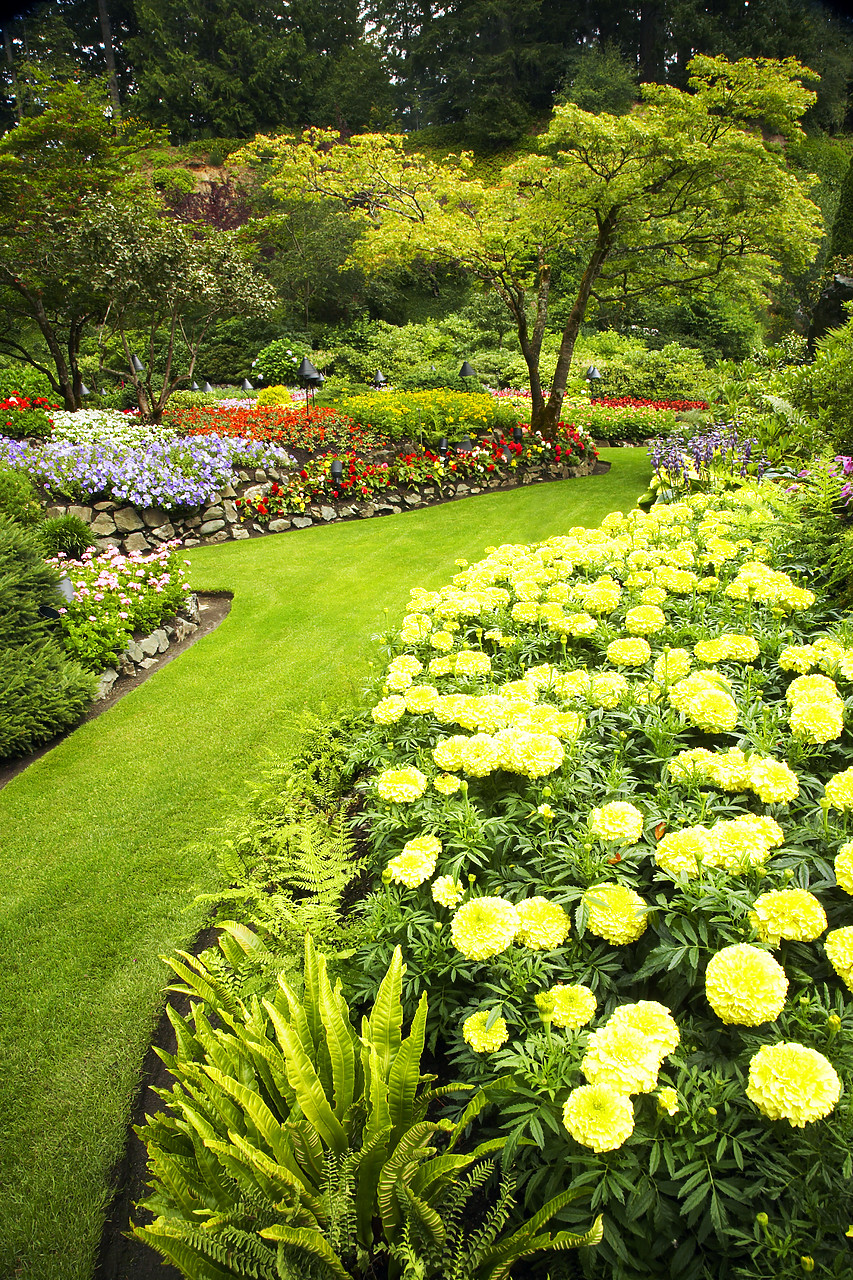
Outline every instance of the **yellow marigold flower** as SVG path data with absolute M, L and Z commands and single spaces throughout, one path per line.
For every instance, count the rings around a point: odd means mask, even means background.
M 757 898 L 749 917 L 761 940 L 777 947 L 782 939 L 808 942 L 815 941 L 827 928 L 827 918 L 823 907 L 815 896 L 801 887 L 770 891 Z
M 839 887 L 849 894 L 853 895 L 853 842 L 847 842 L 840 847 L 835 859 L 834 867 L 836 880 Z
M 699 642 L 693 646 L 693 654 L 701 661 L 707 663 L 716 663 L 722 660 L 727 656 L 725 645 L 721 639 L 714 639 Z
M 588 695 L 590 688 L 591 679 L 587 668 L 583 667 L 563 673 L 555 682 L 555 688 L 562 698 L 569 700 L 575 700 Z
M 669 1086 L 666 1086 L 658 1090 L 657 1097 L 658 1105 L 661 1111 L 671 1116 L 677 1114 L 680 1109 L 678 1095 L 675 1089 Z
M 617 1149 L 632 1135 L 634 1127 L 633 1106 L 629 1097 L 620 1094 L 608 1085 L 583 1085 L 572 1091 L 563 1108 L 563 1123 L 570 1135 L 581 1144 L 599 1153 Z
M 676 1023 L 669 1009 L 655 1001 L 642 1000 L 634 1003 L 617 1006 L 606 1025 L 611 1026 L 627 1026 L 642 1033 L 655 1049 L 661 1059 L 674 1051 L 680 1041 L 680 1034 Z
M 746 1094 L 762 1114 L 773 1120 L 786 1119 L 795 1127 L 804 1127 L 806 1123 L 823 1118 L 831 1112 L 840 1098 L 841 1081 L 828 1059 L 812 1048 L 793 1042 L 783 1042 L 761 1047 L 750 1061 L 749 1078 Z
M 439 904 L 451 910 L 456 908 L 465 894 L 465 890 L 461 883 L 449 875 L 439 877 L 432 883 L 431 890 L 433 900 Z
M 431 660 L 428 665 L 429 674 L 434 677 L 439 677 L 450 674 L 453 669 L 452 659 L 445 657 L 438 657 Z
M 608 660 L 616 666 L 638 666 L 648 662 L 651 656 L 651 650 L 647 641 L 640 637 L 617 639 L 608 644 L 606 652 Z
M 630 685 L 623 675 L 619 671 L 598 673 L 590 678 L 588 696 L 589 701 L 593 706 L 602 707 L 606 709 L 616 707 L 629 691 Z
M 516 905 L 519 921 L 519 928 L 515 940 L 530 949 L 545 950 L 552 950 L 563 944 L 570 930 L 570 919 L 564 909 L 557 904 L 550 903 L 545 897 L 537 896 L 520 901 Z
M 807 674 L 817 663 L 819 652 L 814 645 L 809 644 L 801 646 L 790 645 L 783 648 L 779 655 L 778 664 L 782 670 L 795 671 L 800 674 Z
M 657 575 L 659 584 L 675 594 L 692 594 L 698 583 L 698 576 L 690 570 L 678 569 L 662 566 Z
M 454 735 L 439 742 L 433 750 L 433 757 L 437 765 L 442 769 L 451 771 L 460 769 L 469 777 L 485 777 L 498 767 L 499 755 L 496 739 L 486 734 L 477 733 L 471 736 L 461 735 Z
M 425 613 L 412 613 L 405 616 L 403 620 L 403 631 L 410 633 L 403 637 L 406 641 L 415 643 L 425 638 L 429 633 L 432 627 L 431 619 Z
M 833 808 L 843 810 L 853 807 L 853 767 L 835 775 L 828 780 L 825 786 L 825 797 Z
M 481 1010 L 468 1017 L 463 1024 L 463 1037 L 475 1052 L 480 1053 L 493 1052 L 502 1046 L 507 1040 L 509 1035 L 507 1025 L 503 1017 L 498 1016 L 487 1030 L 487 1025 L 491 1012 L 487 1010 Z
M 429 644 L 434 648 L 440 650 L 449 651 L 453 646 L 453 637 L 448 630 L 441 630 L 431 634 L 429 638 Z
M 786 763 L 770 758 L 756 757 L 749 758 L 748 767 L 750 787 L 764 803 L 786 803 L 796 798 L 799 793 L 799 786 L 797 776 Z
M 598 628 L 598 622 L 587 613 L 582 612 L 566 616 L 564 625 L 566 633 L 576 638 L 582 638 L 590 635 Z
M 427 835 L 412 839 L 405 844 L 401 853 L 389 861 L 387 868 L 392 880 L 409 888 L 417 887 L 434 874 L 437 858 L 441 851 L 441 841 L 436 837 Z
M 557 984 L 549 990 L 535 995 L 535 1001 L 544 1020 L 548 1020 L 556 1027 L 576 1030 L 585 1025 L 593 1018 L 597 1005 L 594 993 L 587 987 L 581 984 L 569 985 Z
M 405 709 L 412 713 L 424 714 L 432 711 L 439 696 L 434 686 L 426 684 L 413 684 L 407 690 L 405 696 Z
M 615 883 L 605 883 L 593 886 L 584 893 L 583 903 L 588 912 L 587 929 L 593 934 L 615 945 L 625 944 L 636 941 L 644 933 L 647 926 L 646 903 L 640 896 L 626 885 Z
M 666 624 L 666 618 L 662 610 L 653 604 L 645 604 L 629 609 L 626 614 L 625 622 L 626 630 L 633 635 L 649 635 L 661 630 Z
M 844 730 L 843 704 L 838 698 L 824 702 L 814 698 L 800 698 L 792 705 L 789 717 L 790 728 L 793 735 L 809 743 L 822 744 L 838 739 Z M 800 677 L 806 680 L 810 677 Z
M 641 598 L 645 604 L 653 606 L 659 606 L 667 599 L 667 592 L 662 588 L 655 586 L 648 586 L 642 593 Z
M 386 725 L 398 721 L 406 712 L 406 701 L 404 697 L 397 695 L 393 695 L 382 699 L 372 708 L 371 716 L 375 723 Z
M 627 844 L 634 844 L 642 838 L 644 823 L 642 812 L 629 802 L 614 801 L 591 811 L 587 822 L 591 833 L 603 839 L 616 841 Z
M 661 1058 L 654 1044 L 637 1029 L 627 1025 L 608 1023 L 589 1035 L 586 1053 L 581 1063 L 581 1069 L 589 1084 L 608 1084 L 618 1093 L 626 1095 L 651 1092 L 656 1087 Z
M 451 929 L 451 939 L 455 947 L 470 960 L 483 961 L 503 952 L 512 944 L 518 931 L 519 921 L 518 913 L 514 905 L 499 897 L 480 897 L 470 899 L 459 908 L 454 916 Z
M 559 739 L 552 734 L 531 732 L 510 728 L 497 733 L 493 740 L 497 760 L 496 767 L 532 778 L 536 778 L 548 775 L 561 767 L 565 757 L 564 749 Z
M 707 999 L 714 1012 L 727 1024 L 754 1026 L 776 1019 L 784 1006 L 788 988 L 788 981 L 783 969 L 769 953 L 756 947 L 743 943 L 726 947 L 712 957 L 707 966 L 705 985 Z
M 737 722 L 737 707 L 733 699 L 723 691 L 709 687 L 693 693 L 682 710 L 687 719 L 697 727 L 708 733 L 725 732 L 732 730 Z
M 714 575 L 707 575 L 699 579 L 696 588 L 698 592 L 705 594 L 709 594 L 717 589 L 720 585 L 720 581 L 718 577 Z
M 656 659 L 653 669 L 655 680 L 661 684 L 672 685 L 686 678 L 690 671 L 692 660 L 688 650 L 681 648 L 675 648 L 667 650 Z
M 447 796 L 454 794 L 460 789 L 461 781 L 457 776 L 448 773 L 444 773 L 437 776 L 433 781 L 433 785 L 440 794 Z
M 717 849 L 717 842 L 706 827 L 700 825 L 665 834 L 655 849 L 655 859 L 658 866 L 666 873 L 676 878 L 683 873 L 689 876 L 697 874 L 701 864 L 713 865 L 713 859 Z
M 376 779 L 378 793 L 382 799 L 402 803 L 408 803 L 422 796 L 426 790 L 427 780 L 424 774 L 414 766 L 405 768 L 384 770 Z
M 538 621 L 539 617 L 539 606 L 534 602 L 520 601 L 512 606 L 510 614 L 514 621 L 525 624 L 532 624 Z
M 693 779 L 702 780 L 710 779 L 713 758 L 715 754 L 705 748 L 696 748 L 680 752 L 669 761 L 669 776 L 674 781 L 684 781 Z
M 827 958 L 835 971 L 849 989 L 853 991 L 853 926 L 847 926 L 830 931 L 827 935 L 824 943 Z
M 708 864 L 736 872 L 744 870 L 750 866 L 761 865 L 766 861 L 770 849 L 784 843 L 784 834 L 780 826 L 771 818 L 752 814 L 745 814 L 735 819 L 717 822 L 709 831 L 716 846 L 706 860 Z

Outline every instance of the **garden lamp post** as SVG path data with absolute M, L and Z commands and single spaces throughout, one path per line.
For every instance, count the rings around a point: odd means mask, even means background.
M 388 381 L 381 371 L 377 369 L 372 380 L 372 385 L 378 390 L 387 385 Z
M 513 427 L 513 439 L 514 443 L 519 444 L 523 441 L 523 429 L 519 426 Z
M 462 378 L 476 378 L 477 376 L 476 370 L 472 366 L 467 359 L 462 364 L 459 375 Z
M 250 391 L 254 389 L 250 381 L 247 378 L 243 378 L 241 385 L 241 390 L 245 392 Z
M 308 402 L 308 390 L 311 389 L 313 403 L 313 392 L 315 387 L 324 381 L 315 366 L 309 360 L 304 356 L 297 372 L 297 376 L 301 384 L 304 386 L 306 394 L 306 423 L 309 419 Z
M 592 364 L 587 370 L 584 376 L 587 382 L 590 395 L 592 394 L 593 383 L 602 380 L 602 375 L 598 369 Z
M 132 353 L 131 358 L 131 367 L 136 374 L 145 374 L 145 368 L 141 361 L 136 353 Z
M 205 381 L 202 387 L 202 392 L 205 394 L 213 394 L 213 388 L 209 381 Z
M 199 386 L 196 381 L 192 381 L 190 388 L 191 392 L 197 392 L 200 390 Z
M 92 393 L 90 389 L 81 380 L 80 389 L 81 395 L 84 397 L 89 397 Z
M 446 459 L 448 452 L 448 441 L 446 437 L 442 436 L 439 441 L 438 448 L 438 453 L 444 461 Z
M 343 474 L 343 465 L 340 459 L 334 459 L 331 464 L 330 471 L 330 479 L 335 490 L 339 491 L 342 482 Z

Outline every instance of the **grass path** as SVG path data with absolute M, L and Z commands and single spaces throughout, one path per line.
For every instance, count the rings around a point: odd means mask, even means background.
M 575 525 L 596 524 L 609 509 L 631 507 L 650 475 L 644 450 L 611 450 L 609 475 L 492 494 L 394 517 L 311 529 L 296 535 L 223 544 L 191 552 L 193 586 L 234 592 L 232 610 L 221 626 L 99 718 L 79 729 L 0 791 L 0 1277 L 18 1280 L 90 1280 L 99 1243 L 108 1175 L 120 1152 L 139 1067 L 160 1007 L 165 971 L 157 956 L 187 943 L 200 923 L 190 903 L 215 877 L 209 858 L 191 848 L 226 811 L 262 749 L 286 750 L 302 707 L 333 708 L 357 701 L 372 650 L 371 636 L 399 617 L 411 586 L 437 587 L 449 579 L 455 557 L 479 558 L 487 544 L 537 541 Z

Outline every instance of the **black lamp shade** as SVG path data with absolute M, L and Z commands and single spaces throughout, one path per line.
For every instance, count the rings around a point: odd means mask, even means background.
M 387 385 L 387 379 L 380 370 L 377 370 L 373 379 L 373 386 L 380 387 Z
M 241 390 L 246 391 L 250 391 L 254 389 L 251 383 L 248 379 L 244 378 L 241 384 Z
M 213 394 L 213 388 L 211 384 L 206 380 L 202 387 L 202 391 L 206 394 Z
M 602 375 L 594 365 L 592 365 L 586 370 L 585 378 L 590 381 L 602 379 Z
M 523 439 L 523 430 L 520 426 L 516 426 L 513 430 L 513 441 L 516 443 L 521 443 Z
M 199 392 L 200 388 L 197 382 L 193 381 L 190 386 L 190 390 L 194 392 Z
M 475 370 L 469 362 L 465 360 L 462 365 L 460 371 L 459 376 L 465 378 L 472 377 L 476 377 L 477 375 Z
M 318 382 L 320 378 L 320 374 L 314 365 L 309 361 L 307 357 L 304 357 L 297 372 L 298 380 L 309 384 Z
M 134 352 L 131 357 L 131 365 L 135 373 L 139 374 L 145 372 L 144 366 L 137 355 Z
M 448 441 L 446 437 L 441 437 L 439 441 L 438 447 L 438 451 L 440 455 L 445 456 L 448 451 Z
M 333 484 L 337 487 L 340 485 L 343 475 L 343 465 L 340 459 L 336 459 L 332 461 L 330 471 L 330 476 Z
M 92 394 L 91 390 L 81 380 L 80 389 L 82 397 L 87 397 Z

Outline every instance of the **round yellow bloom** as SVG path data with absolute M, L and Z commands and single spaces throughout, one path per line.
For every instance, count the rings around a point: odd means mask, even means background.
M 670 685 L 686 678 L 690 671 L 692 660 L 688 650 L 681 648 L 668 649 L 656 659 L 653 669 L 655 680 L 660 684 Z
M 607 1084 L 620 1094 L 649 1093 L 656 1087 L 661 1060 L 655 1045 L 636 1028 L 609 1023 L 589 1035 L 586 1053 L 581 1063 L 581 1069 L 589 1084 Z
M 453 669 L 452 659 L 448 657 L 437 657 L 430 660 L 428 667 L 429 674 L 435 678 L 447 675 L 451 673 Z
M 448 630 L 441 630 L 430 634 L 429 641 L 430 646 L 438 650 L 447 652 L 453 648 L 453 636 Z
M 458 777 L 452 774 L 444 773 L 437 776 L 433 781 L 433 785 L 439 793 L 448 796 L 454 794 L 460 789 L 461 781 Z
M 602 707 L 607 709 L 616 707 L 629 691 L 630 687 L 628 682 L 619 671 L 612 672 L 601 672 L 591 677 L 589 682 L 588 699 L 593 706 Z
M 449 875 L 439 877 L 432 883 L 431 890 L 433 900 L 439 904 L 451 910 L 457 907 L 459 903 L 464 896 L 465 890 L 461 883 Z
M 502 1046 L 508 1039 L 508 1030 L 507 1025 L 503 1017 L 498 1016 L 487 1030 L 487 1025 L 491 1012 L 487 1010 L 481 1010 L 468 1017 L 463 1024 L 463 1037 L 475 1052 L 480 1053 L 493 1052 Z
M 628 886 L 616 883 L 605 883 L 593 886 L 586 891 L 582 901 L 588 912 L 587 928 L 591 933 L 615 945 L 627 944 L 639 940 L 648 925 L 645 901 Z
M 647 641 L 640 637 L 616 639 L 607 646 L 607 659 L 616 666 L 623 666 L 628 667 L 639 666 L 649 661 L 651 654 L 651 650 Z
M 705 732 L 711 733 L 732 731 L 737 722 L 737 707 L 733 699 L 722 690 L 707 687 L 695 692 L 688 700 L 682 712 L 690 722 Z
M 499 897 L 481 897 L 470 899 L 459 908 L 454 916 L 451 929 L 451 939 L 455 947 L 470 960 L 483 961 L 503 952 L 512 944 L 519 929 L 519 915 L 514 905 Z
M 613 1026 L 629 1027 L 642 1033 L 655 1049 L 661 1059 L 674 1051 L 680 1041 L 680 1034 L 676 1023 L 670 1011 L 663 1005 L 655 1001 L 642 1000 L 634 1003 L 617 1006 L 606 1025 Z
M 795 671 L 800 674 L 807 674 L 818 663 L 819 651 L 814 645 L 808 644 L 801 646 L 786 646 L 781 651 L 778 662 L 781 669 Z
M 836 856 L 834 866 L 836 881 L 839 887 L 849 894 L 853 895 L 853 842 L 848 842 L 841 846 Z
M 666 618 L 662 610 L 653 604 L 646 604 L 629 609 L 626 614 L 625 625 L 627 631 L 633 635 L 649 635 L 661 630 L 666 624 Z
M 386 725 L 399 721 L 406 712 L 406 701 L 404 697 L 398 695 L 394 695 L 383 699 L 373 707 L 371 714 L 375 723 Z
M 833 1110 L 841 1095 L 841 1081 L 828 1059 L 812 1048 L 793 1042 L 783 1042 L 761 1047 L 750 1061 L 749 1078 L 746 1094 L 762 1114 L 773 1120 L 786 1119 L 795 1127 L 804 1127 L 806 1123 L 825 1117 Z
M 570 919 L 564 909 L 557 904 L 550 903 L 546 898 L 539 896 L 523 900 L 516 905 L 519 921 L 519 928 L 515 940 L 530 949 L 545 950 L 553 950 L 564 942 L 570 930 Z
M 799 795 L 799 786 L 797 776 L 786 763 L 771 758 L 751 757 L 748 762 L 749 782 L 751 788 L 764 803 L 786 803 Z
M 424 714 L 432 711 L 439 696 L 434 686 L 426 684 L 413 684 L 407 690 L 405 696 L 405 709 L 411 713 Z
M 570 1135 L 581 1144 L 599 1153 L 617 1149 L 632 1135 L 634 1127 L 633 1106 L 629 1098 L 618 1093 L 607 1084 L 581 1086 L 572 1091 L 563 1108 L 563 1123 Z
M 382 799 L 400 803 L 407 803 L 413 801 L 423 795 L 427 784 L 427 779 L 421 771 L 414 767 L 408 767 L 400 769 L 388 769 L 378 775 L 376 781 L 378 793 Z
M 827 935 L 824 943 L 827 958 L 835 971 L 848 987 L 853 992 L 853 926 L 847 926 L 830 931 Z
M 434 874 L 437 858 L 442 848 L 441 841 L 434 836 L 429 835 L 411 839 L 405 844 L 401 853 L 389 861 L 387 868 L 393 881 L 413 889 Z
M 456 655 L 455 666 L 455 672 L 457 676 L 473 676 L 490 674 L 491 668 L 491 661 L 488 655 L 482 651 L 463 650 Z
M 625 844 L 634 844 L 642 838 L 644 823 L 643 814 L 629 802 L 614 801 L 591 811 L 588 820 L 589 828 L 592 834 L 606 840 L 618 841 Z
M 462 770 L 470 777 L 484 777 L 491 773 L 498 765 L 498 752 L 494 738 L 486 734 L 475 734 L 469 737 L 465 735 L 454 735 L 439 742 L 433 750 L 433 757 L 437 765 L 444 770 Z
M 655 859 L 658 866 L 667 874 L 676 878 L 683 873 L 692 876 L 698 874 L 699 866 L 704 864 L 713 865 L 713 859 L 717 849 L 717 844 L 709 830 L 701 825 L 665 834 L 655 849 Z
M 712 957 L 707 966 L 705 986 L 707 998 L 714 1012 L 727 1024 L 754 1026 L 776 1019 L 784 1006 L 788 988 L 788 981 L 783 969 L 769 953 L 751 945 L 743 943 L 726 947 Z
M 589 637 L 597 628 L 598 622 L 587 613 L 583 612 L 567 616 L 565 620 L 565 630 L 567 634 L 577 638 Z
M 836 740 L 842 735 L 844 729 L 843 706 L 840 699 L 824 702 L 817 699 L 802 698 L 793 703 L 789 715 L 789 722 L 792 734 L 808 743 L 821 744 Z
M 565 756 L 564 749 L 559 739 L 552 734 L 532 732 L 511 728 L 498 732 L 493 739 L 496 755 L 496 767 L 532 778 L 544 777 L 562 767 Z
M 662 588 L 654 586 L 648 586 L 642 593 L 641 597 L 644 603 L 648 605 L 659 606 L 667 599 L 667 592 Z
M 770 891 L 760 896 L 754 903 L 750 918 L 761 940 L 777 947 L 782 939 L 807 942 L 815 941 L 827 927 L 827 918 L 823 907 L 815 896 L 801 887 Z
M 557 984 L 549 990 L 536 995 L 535 1001 L 543 1019 L 549 1019 L 555 1027 L 575 1030 L 587 1024 L 595 1014 L 597 1004 L 594 994 L 590 988 L 580 984 L 570 985 Z
M 825 786 L 825 797 L 833 808 L 843 810 L 853 807 L 853 767 L 835 775 L 828 780 Z

